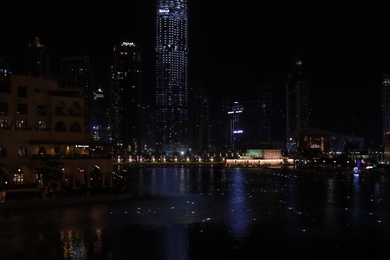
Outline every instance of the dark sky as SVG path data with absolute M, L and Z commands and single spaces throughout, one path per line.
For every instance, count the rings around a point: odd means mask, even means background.
M 269 83 L 276 93 L 275 104 L 284 105 L 284 91 L 285 81 L 293 59 L 298 55 L 303 63 L 303 68 L 309 81 L 312 112 L 312 127 L 348 134 L 353 134 L 381 143 L 381 99 L 380 82 L 382 73 L 390 72 L 390 41 L 387 35 L 388 27 L 376 18 L 376 13 L 370 14 L 367 6 L 361 7 L 319 6 L 313 7 L 307 6 L 255 5 L 249 1 L 234 4 L 219 0 L 189 0 L 190 39 L 190 83 L 194 86 L 203 86 L 214 99 L 222 93 L 238 97 L 242 94 L 248 95 L 263 82 Z M 97 84 L 108 85 L 110 60 L 114 44 L 124 40 L 140 42 L 143 47 L 144 69 L 147 86 L 151 87 L 151 76 L 153 72 L 155 6 L 154 1 L 140 0 L 132 0 L 117 5 L 115 0 L 107 4 L 81 7 L 68 1 L 63 5 L 57 3 L 47 6 L 33 4 L 21 9 L 17 3 L 3 8 L 5 13 L 2 23 L 2 39 L 0 43 L 0 56 L 10 61 L 15 73 L 20 70 L 23 62 L 21 52 L 37 35 L 48 48 L 53 70 L 59 70 L 60 58 L 89 55 L 99 74 Z

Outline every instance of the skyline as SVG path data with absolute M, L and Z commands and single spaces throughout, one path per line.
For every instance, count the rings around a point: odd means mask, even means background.
M 381 142 L 382 123 L 381 114 L 381 75 L 390 71 L 390 45 L 388 40 L 369 30 L 371 25 L 353 21 L 337 24 L 318 23 L 321 17 L 312 21 L 318 27 L 314 30 L 304 22 L 305 17 L 292 20 L 294 16 L 274 11 L 259 16 L 259 10 L 238 5 L 222 5 L 223 1 L 214 1 L 210 3 L 204 0 L 189 2 L 190 82 L 191 87 L 202 86 L 210 94 L 211 100 L 221 93 L 237 96 L 236 89 L 248 92 L 265 82 L 270 83 L 276 94 L 275 98 L 278 106 L 282 106 L 285 99 L 283 95 L 285 83 L 292 62 L 296 54 L 302 61 L 304 70 L 309 82 L 309 96 L 312 109 L 311 126 L 315 128 L 355 135 Z M 143 47 L 145 83 L 151 89 L 153 78 L 147 77 L 153 74 L 155 7 L 154 1 L 133 0 L 125 10 L 116 6 L 99 6 L 92 12 L 84 7 L 77 9 L 62 7 L 63 14 L 35 9 L 21 12 L 27 23 L 10 23 L 3 32 L 4 39 L 1 43 L 0 56 L 10 62 L 14 72 L 19 69 L 23 62 L 21 54 L 35 37 L 39 37 L 42 43 L 48 47 L 52 68 L 59 68 L 61 58 L 80 56 L 89 56 L 99 75 L 106 75 L 96 81 L 107 90 L 108 86 L 110 61 L 114 44 L 123 41 L 138 41 Z M 72 19 L 67 18 L 71 14 Z

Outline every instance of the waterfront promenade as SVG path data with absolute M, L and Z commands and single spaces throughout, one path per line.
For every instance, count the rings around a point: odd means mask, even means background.
M 250 161 L 246 160 L 229 160 L 231 161 L 215 162 L 156 162 L 124 164 L 116 164 L 116 167 L 127 169 L 142 169 L 155 168 L 162 169 L 177 168 L 222 169 L 247 169 L 270 169 L 282 172 L 289 171 L 293 171 L 297 173 L 306 173 L 321 174 L 325 176 L 330 176 L 336 174 L 354 174 L 353 170 L 342 168 L 333 168 L 329 169 L 320 167 L 321 168 L 310 168 L 294 169 L 293 165 L 286 163 L 282 160 L 278 161 L 274 159 L 272 164 L 265 164 L 264 161 L 254 160 Z M 98 195 L 94 195 L 89 193 L 85 194 L 78 194 L 67 196 L 60 196 L 49 198 L 42 198 L 43 196 L 38 192 L 32 197 L 24 199 L 13 199 L 10 201 L 0 201 L 0 210 L 8 209 L 48 207 L 68 205 L 75 205 L 93 203 L 101 203 L 114 201 L 129 200 L 132 196 L 132 191 L 128 190 L 124 192 L 110 188 L 102 192 Z M 372 170 L 369 172 L 359 172 L 362 174 L 383 174 L 387 175 L 388 171 Z M 27 193 L 30 189 L 24 189 Z M 22 188 L 20 192 L 24 192 Z
M 50 207 L 54 206 L 73 205 L 92 203 L 95 203 L 126 200 L 131 198 L 131 191 L 121 192 L 113 187 L 102 190 L 98 195 L 89 193 L 80 194 L 80 191 L 77 192 L 73 191 L 73 195 L 61 196 L 62 195 L 45 198 L 45 195 L 40 188 L 32 188 L 29 187 L 25 188 L 21 188 L 2 191 L 2 199 L 0 202 L 0 210 L 6 209 L 27 208 Z M 243 162 L 238 162 L 232 165 L 228 164 L 225 162 L 158 162 L 123 164 L 116 164 L 115 167 L 126 168 L 187 168 L 208 168 L 239 167 L 268 167 L 268 165 L 254 164 L 249 163 Z M 9 196 L 8 200 L 4 196 Z M 12 196 L 8 195 L 12 193 Z

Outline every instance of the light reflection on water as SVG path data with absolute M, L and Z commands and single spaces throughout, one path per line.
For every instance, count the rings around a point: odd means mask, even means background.
M 248 204 L 248 199 L 247 197 L 251 195 L 247 189 L 246 184 L 247 178 L 246 180 L 245 172 L 236 169 L 232 175 L 230 185 L 231 187 L 227 196 L 228 196 L 226 203 L 224 204 L 226 216 L 227 220 L 226 221 L 231 233 L 236 240 L 240 241 L 246 238 L 250 231 L 251 217 L 251 208 Z
M 373 176 L 348 174 L 334 175 L 292 172 L 266 169 L 232 168 L 142 168 L 129 171 L 133 180 L 133 199 L 126 201 L 88 205 L 39 209 L 13 210 L 0 213 L 0 259 L 231 259 L 244 258 L 250 255 L 260 257 L 285 257 L 287 252 L 296 254 L 306 259 L 316 256 L 349 256 L 356 253 L 363 257 L 376 258 L 390 255 L 384 248 L 390 237 L 390 198 L 388 176 Z

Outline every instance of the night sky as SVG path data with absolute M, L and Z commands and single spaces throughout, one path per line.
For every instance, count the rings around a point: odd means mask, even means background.
M 381 75 L 390 71 L 390 42 L 386 26 L 378 21 L 374 13 L 370 16 L 368 7 L 309 7 L 253 4 L 249 1 L 235 4 L 220 0 L 198 0 L 189 2 L 190 42 L 190 85 L 201 86 L 210 94 L 212 100 L 217 101 L 220 94 L 236 97 L 247 96 L 262 83 L 270 84 L 275 93 L 275 110 L 283 110 L 285 81 L 293 60 L 297 55 L 302 61 L 304 70 L 309 82 L 309 91 L 312 114 L 311 126 L 345 134 L 353 134 L 381 144 L 382 123 L 381 118 Z M 39 37 L 42 44 L 46 44 L 51 58 L 52 73 L 58 72 L 61 58 L 89 55 L 98 73 L 97 82 L 107 89 L 110 76 L 109 72 L 111 55 L 114 44 L 123 41 L 136 41 L 141 43 L 143 47 L 145 82 L 147 88 L 151 88 L 153 74 L 155 6 L 154 1 L 140 0 L 130 0 L 124 5 L 118 4 L 114 1 L 89 7 L 72 4 L 68 1 L 65 5 L 55 3 L 51 6 L 31 5 L 21 9 L 16 5 L 4 7 L 5 16 L 2 22 L 2 39 L 0 43 L 0 56 L 10 61 L 15 74 L 22 70 L 23 58 L 21 53 L 35 37 Z

